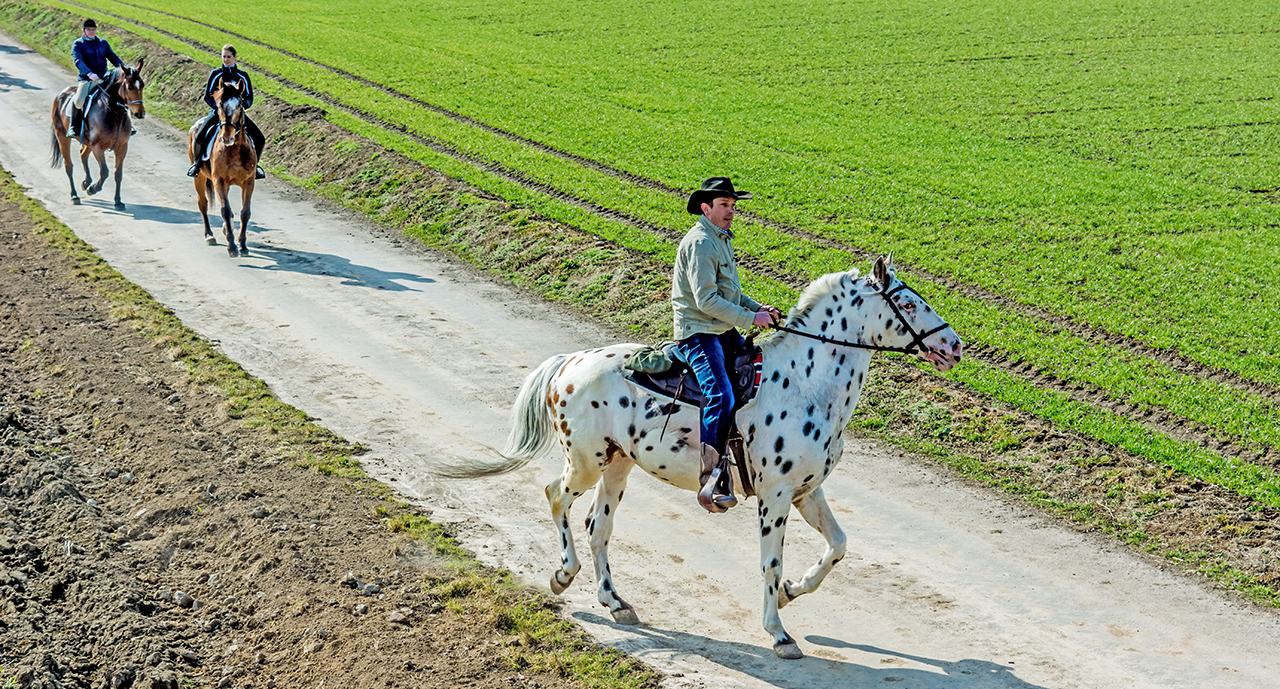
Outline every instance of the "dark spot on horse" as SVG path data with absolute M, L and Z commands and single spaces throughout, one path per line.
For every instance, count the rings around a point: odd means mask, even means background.
M 810 404 L 807 410 L 807 414 L 808 416 L 812 416 L 815 409 L 815 405 Z
M 612 587 L 611 583 L 607 578 L 600 583 L 602 588 L 607 591 L 612 592 Z
M 630 437 L 634 438 L 636 434 L 636 428 L 634 424 L 630 424 L 628 431 L 629 437 Z
M 765 422 L 766 426 L 771 425 L 773 419 L 773 415 L 771 413 L 766 415 Z
M 781 473 L 785 475 L 790 471 L 793 466 L 793 462 L 789 460 L 783 464 L 781 469 Z
M 593 400 L 591 403 L 592 407 L 598 409 L 600 405 L 598 401 Z
M 775 382 L 779 380 L 780 374 L 779 372 L 775 370 L 772 375 L 771 377 L 771 381 Z
M 566 394 L 572 394 L 574 391 L 574 384 L 570 384 L 566 386 L 565 390 Z
M 609 353 L 605 355 L 607 359 L 608 358 L 611 358 L 616 356 L 616 353 Z
M 666 470 L 666 466 L 664 465 L 659 465 L 658 469 L 661 471 L 665 471 Z
M 774 523 L 775 528 L 779 527 L 785 523 L 787 517 L 783 516 L 777 518 Z
M 766 525 L 761 530 L 761 536 L 767 536 L 771 533 L 772 529 L 771 527 Z
M 808 359 L 813 360 L 814 356 L 814 348 L 810 347 L 808 350 Z
M 842 330 L 846 330 L 848 329 L 847 322 L 845 318 L 841 318 L 841 328 Z
M 779 416 L 780 421 L 781 420 L 785 420 L 788 414 L 787 410 L 782 410 Z
M 628 408 L 630 404 L 629 398 L 625 397 L 621 397 L 618 401 L 619 405 L 624 408 Z
M 781 452 L 784 446 L 784 438 L 779 435 L 775 442 L 775 452 Z
M 815 429 L 813 437 L 814 443 L 818 440 L 821 433 L 820 431 Z
M 827 321 L 823 321 L 820 327 L 820 331 L 824 332 L 826 331 L 828 327 L 828 323 Z
M 805 478 L 803 482 L 807 483 L 815 477 L 812 473 Z
M 647 452 L 651 452 L 653 450 L 653 446 L 651 445 L 645 447 L 645 451 Z
M 787 378 L 783 380 L 782 387 L 785 389 L 789 387 L 789 378 Z
M 814 429 L 814 424 L 810 421 L 806 422 L 802 430 L 802 435 L 807 437 Z
M 607 515 L 610 513 L 610 505 L 606 504 L 604 508 L 604 514 Z
M 780 567 L 780 563 L 777 558 L 773 558 L 770 563 L 769 566 L 770 569 L 776 569 Z
M 670 450 L 673 454 L 679 452 L 681 446 L 677 445 L 672 445 L 674 446 L 671 446 Z
M 775 456 L 774 464 L 775 466 L 780 465 L 782 461 L 782 457 L 780 455 L 776 455 L 778 456 Z

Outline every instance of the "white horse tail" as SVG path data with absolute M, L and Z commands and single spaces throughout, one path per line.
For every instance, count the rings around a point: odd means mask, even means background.
M 525 465 L 550 447 L 553 441 L 552 415 L 545 405 L 546 395 L 553 378 L 570 357 L 567 353 L 550 357 L 526 378 L 519 391 L 511 414 L 512 428 L 502 455 L 508 466 L 503 471 L 510 471 Z

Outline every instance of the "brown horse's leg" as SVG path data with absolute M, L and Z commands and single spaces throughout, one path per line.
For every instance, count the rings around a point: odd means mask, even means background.
M 228 245 L 228 255 L 237 258 L 238 254 L 232 223 L 232 212 L 229 201 L 229 183 L 222 179 L 215 179 L 215 185 L 216 193 L 220 206 L 224 232 Z
M 127 207 L 121 202 L 121 188 L 123 164 L 127 154 L 128 144 L 128 133 L 126 132 L 124 136 L 117 139 L 117 143 L 114 149 L 115 173 L 114 172 L 115 190 L 115 194 L 114 205 L 117 210 L 123 210 Z M 126 120 L 126 128 L 129 122 Z
M 74 168 L 73 161 L 70 156 L 71 146 L 71 140 L 66 136 L 66 132 L 68 124 L 61 113 L 61 106 L 65 101 L 60 98 L 55 100 L 52 116 L 52 143 L 54 150 L 52 156 L 52 162 L 55 167 L 59 161 L 63 164 L 69 183 L 71 194 L 71 204 L 79 205 L 80 199 L 77 193 L 74 178 Z
M 211 230 L 208 215 L 209 196 L 213 193 L 211 181 L 205 172 L 201 171 L 195 179 L 195 184 L 197 195 L 198 207 L 203 220 L 204 230 L 204 237 L 207 245 L 212 246 L 217 246 L 216 239 Z
M 251 175 L 250 178 L 241 185 L 242 193 L 242 208 L 240 217 L 239 248 L 241 254 L 247 254 L 246 233 L 250 218 L 251 200 L 254 187 L 254 180 Z
M 97 189 L 93 187 L 93 180 L 89 164 L 89 158 L 91 150 L 89 146 L 80 144 L 80 157 L 84 174 L 84 178 L 81 183 L 81 188 L 87 192 L 87 194 L 91 196 L 96 193 Z M 105 174 L 105 163 L 103 166 L 103 174 Z M 88 123 L 81 125 L 88 128 Z

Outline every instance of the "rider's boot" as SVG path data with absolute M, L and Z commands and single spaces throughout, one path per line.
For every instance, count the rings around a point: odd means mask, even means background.
M 265 173 L 259 165 L 255 172 L 255 179 L 263 179 L 266 177 Z
M 73 105 L 72 110 L 71 121 L 68 128 L 67 134 L 68 138 L 74 139 L 79 137 L 79 132 L 82 126 L 83 114 L 82 109 Z
M 193 178 L 197 176 L 201 162 L 202 161 L 198 160 L 192 164 L 187 172 L 187 176 Z
M 727 456 L 722 456 L 718 450 L 707 444 L 702 444 L 700 483 L 702 487 L 697 496 L 699 504 L 710 513 L 721 513 L 736 505 L 737 501 L 733 491 L 732 480 Z

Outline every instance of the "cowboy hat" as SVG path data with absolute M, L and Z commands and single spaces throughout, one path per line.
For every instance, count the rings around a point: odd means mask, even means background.
M 701 204 L 710 202 L 719 197 L 726 197 L 738 199 L 749 199 L 753 195 L 749 192 L 735 190 L 729 177 L 710 177 L 703 182 L 701 188 L 695 191 L 690 195 L 687 205 L 687 210 L 690 214 L 701 215 Z

